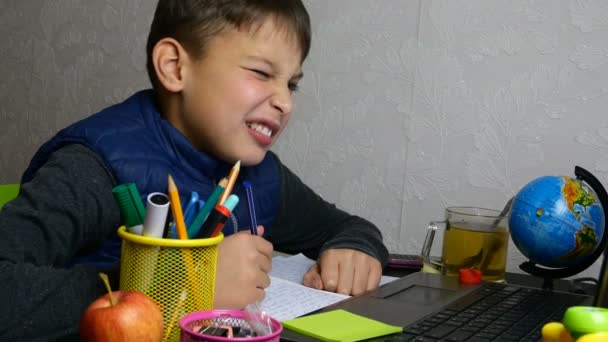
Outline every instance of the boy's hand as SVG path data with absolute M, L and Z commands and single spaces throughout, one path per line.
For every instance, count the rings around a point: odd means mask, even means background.
M 243 309 L 246 305 L 261 301 L 264 297 L 264 289 L 270 285 L 269 273 L 271 269 L 271 264 L 273 248 L 272 244 L 261 237 L 265 230 L 261 225 L 257 227 L 259 236 L 253 236 L 247 230 L 227 237 L 219 244 L 218 251 L 215 285 L 214 308 L 219 309 Z
M 362 252 L 350 249 L 329 249 L 322 253 L 316 264 L 312 266 L 304 276 L 304 285 L 315 288 L 350 295 L 357 295 L 369 290 L 376 288 L 379 284 L 382 271 L 380 262 L 376 259 Z

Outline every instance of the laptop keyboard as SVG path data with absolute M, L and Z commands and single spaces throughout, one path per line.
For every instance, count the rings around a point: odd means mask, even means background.
M 544 323 L 551 321 L 560 321 L 566 309 L 581 302 L 582 297 L 561 293 L 497 283 L 484 283 L 483 285 L 436 313 L 431 315 L 404 328 L 404 332 L 400 334 L 387 336 L 373 340 L 390 342 L 413 341 L 419 342 L 436 341 L 457 342 L 461 341 L 474 342 L 499 341 L 541 341 L 540 331 Z

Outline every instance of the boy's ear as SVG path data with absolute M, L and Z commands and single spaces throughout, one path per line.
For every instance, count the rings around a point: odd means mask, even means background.
M 163 38 L 156 43 L 152 53 L 152 60 L 159 83 L 169 92 L 180 92 L 183 88 L 183 64 L 187 56 L 186 52 L 179 42 L 172 38 Z

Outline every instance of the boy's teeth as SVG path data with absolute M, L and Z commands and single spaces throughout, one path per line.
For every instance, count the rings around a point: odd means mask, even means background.
M 261 124 L 255 123 L 253 123 L 249 125 L 249 127 L 260 133 L 261 133 L 269 137 L 271 137 L 272 133 L 272 130 L 269 128 Z

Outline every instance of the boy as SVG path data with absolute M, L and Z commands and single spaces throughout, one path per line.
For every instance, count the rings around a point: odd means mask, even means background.
M 284 128 L 292 111 L 292 94 L 302 76 L 301 68 L 310 46 L 310 24 L 307 12 L 300 0 L 159 0 L 148 41 L 148 70 L 154 89 L 137 93 L 125 101 L 70 126 L 42 146 L 23 175 L 20 195 L 0 212 L 0 267 L 4 324 L 0 340 L 55 339 L 76 334 L 79 319 L 87 305 L 104 292 L 98 271 L 114 271 L 119 257 L 119 243 L 115 232 L 120 223 L 120 213 L 110 191 L 117 184 L 135 182 L 142 196 L 167 189 L 167 175 L 172 174 L 183 197 L 195 190 L 206 199 L 219 179 L 226 176 L 234 163 L 240 159 L 242 166 L 240 176 L 233 192 L 245 199 L 241 180 L 249 180 L 255 189 L 259 236 L 248 234 L 246 205 L 239 205 L 233 212 L 238 227 L 230 221 L 223 231 L 227 236 L 218 249 L 215 308 L 241 308 L 262 298 L 270 280 L 272 249 L 288 253 L 304 253 L 318 262 L 305 275 L 305 285 L 348 294 L 358 294 L 378 286 L 382 268 L 387 256 L 380 232 L 369 222 L 341 211 L 323 200 L 305 185 L 268 150 Z M 235 229 L 246 231 L 230 235 Z

